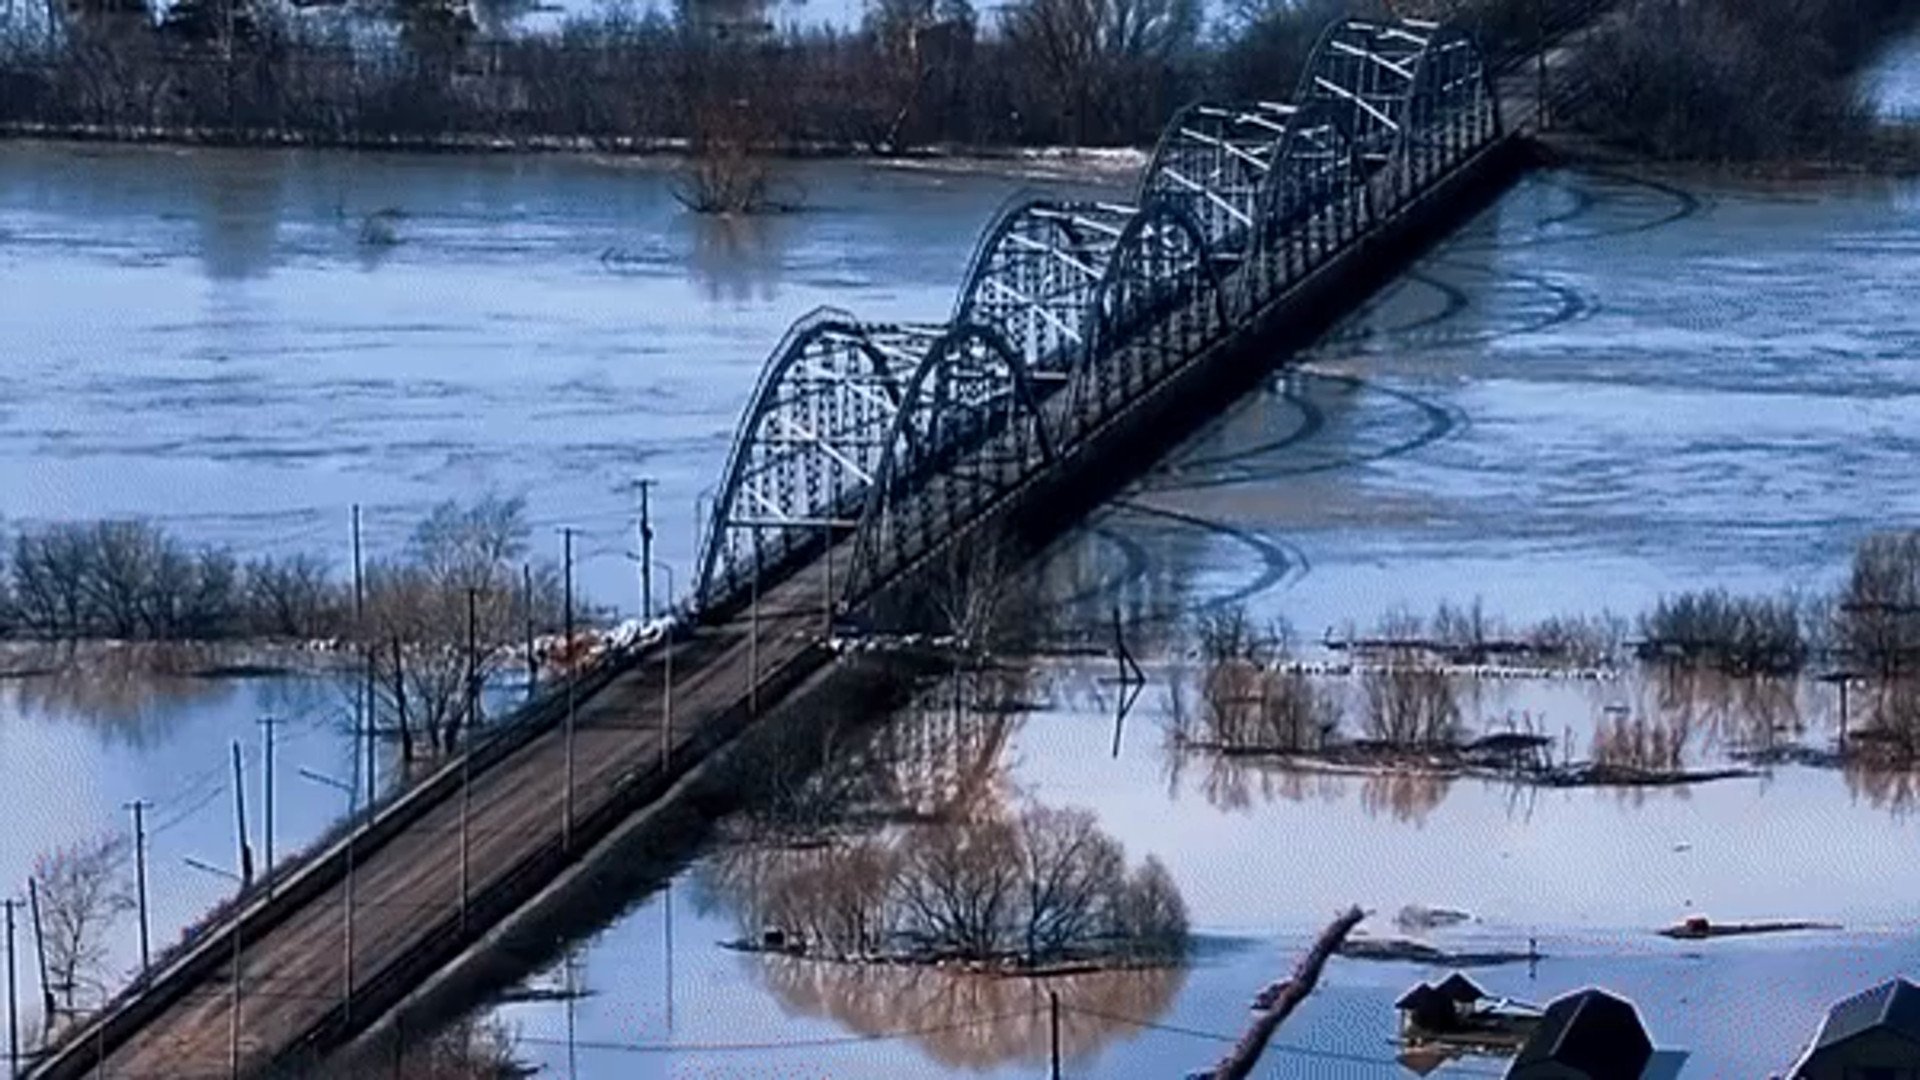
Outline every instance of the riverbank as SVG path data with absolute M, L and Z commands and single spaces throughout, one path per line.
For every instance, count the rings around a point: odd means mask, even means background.
M 1874 178 L 1909 179 L 1920 175 L 1920 122 L 1881 122 L 1864 134 L 1853 151 L 1821 156 L 1791 157 L 1779 160 L 1704 162 L 1664 160 L 1624 146 L 1586 130 L 1554 129 L 1536 135 L 1533 141 L 1542 167 L 1622 171 L 1689 184 L 1742 183 L 1804 184 Z
M 538 155 L 612 159 L 677 166 L 690 159 L 690 140 L 674 137 L 459 133 L 330 134 L 312 131 L 73 124 L 0 123 L 0 141 L 79 145 L 96 144 L 279 150 L 321 150 L 432 155 Z M 981 171 L 1047 171 L 1065 179 L 1080 177 L 1099 179 L 1136 172 L 1150 161 L 1151 147 L 983 144 L 922 145 L 883 150 L 861 143 L 793 140 L 774 143 L 763 151 L 770 159 L 791 161 L 840 160 L 866 161 L 888 166 Z

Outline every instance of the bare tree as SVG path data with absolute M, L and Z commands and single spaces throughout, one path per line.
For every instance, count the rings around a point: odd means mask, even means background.
M 1120 921 L 1116 909 L 1125 889 L 1125 859 L 1119 843 L 1099 829 L 1095 816 L 1086 810 L 1035 807 L 1022 814 L 1017 824 L 1025 889 L 1021 936 L 1026 962 L 1032 966 L 1040 957 L 1052 956 Z
M 1141 84 L 1127 85 L 1143 73 L 1157 73 L 1195 45 L 1203 14 L 1198 0 L 1020 0 L 1004 10 L 1003 32 L 1011 45 L 1038 64 L 1044 84 L 1050 88 L 1076 142 L 1083 142 L 1105 129 L 1124 125 L 1119 112 L 1139 106 Z M 1146 106 L 1158 111 L 1159 102 Z
M 251 562 L 246 568 L 245 583 L 250 632 L 270 637 L 293 638 L 328 636 L 341 630 L 346 597 L 325 560 L 305 553 L 280 558 L 268 556 Z
M 1009 931 L 1017 922 L 1022 896 L 1022 861 L 1017 830 L 1001 820 L 925 829 L 906 853 L 899 882 L 905 932 L 933 952 L 982 959 L 1002 954 L 1011 936 Z
M 402 1048 L 393 1073 L 404 1080 L 518 1080 L 535 1075 L 539 1071 L 519 1059 L 519 1032 L 500 1019 L 479 1020 L 468 1018 L 440 1030 L 421 1042 Z M 360 1061 L 336 1072 L 323 1068 L 319 1075 L 342 1080 L 366 1075 L 366 1064 Z
M 49 974 L 56 990 L 64 996 L 66 1009 L 73 1011 L 85 1001 L 105 998 L 107 990 L 103 975 L 108 952 L 107 939 L 115 922 L 136 906 L 126 872 L 131 845 L 125 837 L 110 831 L 37 857 L 33 875 L 39 883 Z
M 520 638 L 524 602 L 519 573 L 530 533 L 523 500 L 489 496 L 469 505 L 450 502 L 437 505 L 415 530 L 401 559 L 375 562 L 366 571 L 366 618 L 358 631 L 362 652 L 371 659 L 378 708 L 395 721 L 405 749 L 411 749 L 417 736 L 433 753 L 455 751 L 481 688 L 505 660 L 507 648 Z M 536 622 L 551 627 L 560 604 L 559 573 L 548 563 L 541 563 L 535 575 L 533 603 Z M 468 648 L 469 594 L 474 616 L 472 653 Z
M 1891 677 L 1914 670 L 1920 655 L 1920 531 L 1878 534 L 1864 539 L 1855 551 L 1851 571 L 1839 603 L 1839 640 L 1856 662 L 1880 677 Z
M 1453 744 L 1459 734 L 1460 710 L 1453 680 L 1445 671 L 1421 662 L 1404 650 L 1395 650 L 1385 663 L 1364 672 L 1361 679 L 1365 702 L 1365 723 L 1369 737 L 1396 747 L 1433 747 Z

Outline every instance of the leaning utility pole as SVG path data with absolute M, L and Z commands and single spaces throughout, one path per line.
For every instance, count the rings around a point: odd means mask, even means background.
M 479 687 L 476 634 L 477 588 L 467 588 L 467 673 L 466 716 L 461 732 L 461 789 L 459 819 L 459 918 L 461 935 L 467 932 L 470 871 L 469 858 L 470 782 L 470 764 L 472 731 L 478 715 Z
M 563 803 L 563 851 L 571 852 L 574 815 L 575 732 L 576 694 L 573 666 L 573 528 L 563 528 L 564 599 L 563 638 L 563 656 L 569 669 L 563 674 L 566 687 L 565 742 L 565 789 Z
M 5 911 L 5 926 L 7 977 L 7 992 L 9 1059 L 9 1078 L 18 1078 L 20 1071 L 20 1062 L 18 1032 L 17 989 L 15 963 L 15 912 L 18 901 L 9 897 L 0 901 Z
M 45 946 L 45 936 L 41 918 L 36 879 L 29 878 L 29 893 L 30 915 L 33 924 L 39 981 L 43 1006 L 43 1026 L 50 1031 L 57 1013 L 57 1004 L 49 976 L 49 969 Z
M 642 478 L 635 482 L 639 490 L 639 517 L 638 521 L 639 559 L 641 570 L 641 618 L 643 622 L 651 619 L 653 610 L 651 578 L 652 548 L 654 532 L 650 518 L 650 488 L 656 481 L 651 478 Z
M 150 971 L 150 927 L 147 895 L 146 846 L 144 823 L 144 809 L 151 804 L 137 799 L 128 804 L 133 816 L 135 838 L 136 878 L 141 966 L 141 979 L 143 983 L 148 979 Z M 37 896 L 35 905 L 37 925 Z
M 277 718 L 268 714 L 259 720 L 264 730 L 263 807 L 265 861 L 263 875 L 267 893 L 271 897 L 274 885 L 275 779 L 275 729 L 282 722 Z
M 251 886 L 254 871 L 252 854 L 247 833 L 244 796 L 244 778 L 240 741 L 234 740 L 231 745 L 236 819 L 236 833 L 241 884 L 243 891 Z
M 532 576 L 530 563 L 522 563 L 522 611 L 524 627 L 524 641 L 527 672 L 527 696 L 530 700 L 536 692 L 538 680 L 538 665 L 535 651 Z

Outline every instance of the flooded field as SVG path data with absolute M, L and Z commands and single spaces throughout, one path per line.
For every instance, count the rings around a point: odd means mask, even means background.
M 1250 998 L 1342 904 L 1378 909 L 1373 934 L 1404 904 L 1461 907 L 1477 921 L 1434 937 L 1451 948 L 1540 948 L 1544 960 L 1475 972 L 1490 990 L 1532 1000 L 1598 982 L 1637 999 L 1658 1041 L 1693 1053 L 1689 1075 L 1755 1077 L 1784 1066 L 1832 999 L 1920 963 L 1911 779 L 1802 767 L 1671 791 L 1539 790 L 1474 779 L 1299 776 L 1170 751 L 1164 730 L 1167 667 L 1187 646 L 1173 628 L 1209 608 L 1290 620 L 1304 636 L 1478 596 L 1502 619 L 1643 609 L 1664 591 L 1710 583 L 1745 590 L 1833 586 L 1860 536 L 1920 517 L 1911 483 L 1920 345 L 1920 188 L 1881 181 L 1758 189 L 1569 170 L 1535 175 L 1263 391 L 1240 403 L 1035 565 L 1063 638 L 1100 641 L 1117 605 L 1150 655 L 1153 680 L 1118 731 L 1104 666 L 1041 665 L 1018 711 L 975 714 L 971 789 L 983 807 L 1084 806 L 1136 861 L 1153 854 L 1170 868 L 1197 937 L 1190 965 L 1059 982 L 1072 1075 L 1170 1076 L 1211 1062 L 1238 1030 Z M 805 165 L 806 212 L 761 222 L 701 222 L 681 212 L 659 167 L 562 159 L 400 158 L 9 146 L 0 151 L 0 512 L 10 521 L 147 513 L 195 540 L 346 556 L 347 506 L 366 505 L 372 547 L 390 550 L 433 501 L 486 489 L 527 496 L 544 544 L 565 524 L 591 535 L 580 576 L 592 596 L 631 611 L 632 480 L 655 475 L 662 557 L 689 564 L 696 501 L 714 478 L 759 364 L 793 316 L 824 302 L 880 319 L 943 317 L 977 232 L 1025 179 L 979 170 Z M 758 956 L 719 947 L 752 927 L 722 877 L 723 845 L 575 945 L 535 986 L 586 992 L 485 1007 L 517 1033 L 517 1054 L 557 1075 L 1033 1076 L 1046 1051 L 1045 987 Z M 328 680 L 173 680 L 154 690 L 67 687 L 39 675 L 0 682 L 1 801 L 26 825 L 0 840 L 0 877 L 17 888 L 38 852 L 126 823 L 125 801 L 151 799 L 156 946 L 231 886 L 183 862 L 233 863 L 228 744 L 240 739 L 257 786 L 261 715 L 280 715 L 280 850 L 313 838 L 346 800 L 296 767 L 351 780 L 354 756 L 342 692 Z M 1267 1076 L 1394 1077 L 1391 1002 L 1428 968 L 1342 959 L 1282 1034 Z M 1478 729 L 1523 712 L 1584 746 L 1605 707 L 1658 696 L 1631 681 L 1486 686 L 1464 719 Z M 1689 912 L 1834 921 L 1841 932 L 1676 944 L 1651 931 Z M 1825 687 L 1790 694 L 1807 743 L 1824 746 L 1835 728 Z M 122 973 L 138 958 L 131 922 L 120 922 L 109 966 Z M 389 208 L 399 244 L 363 243 L 366 218 Z M 1497 1073 L 1497 1063 L 1466 1061 L 1452 1075 Z

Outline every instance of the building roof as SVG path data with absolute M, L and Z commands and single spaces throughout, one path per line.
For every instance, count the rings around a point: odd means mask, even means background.
M 1452 1002 L 1459 1004 L 1474 1004 L 1489 997 L 1485 991 L 1463 974 L 1456 971 L 1443 981 L 1434 987 L 1435 992 Z
M 1653 1056 L 1651 1042 L 1632 1003 L 1590 987 L 1552 1002 L 1514 1061 L 1512 1069 L 1517 1072 L 1527 1066 L 1550 1063 L 1568 1067 L 1595 1078 L 1639 1078 Z
M 1904 979 L 1894 979 L 1835 1004 L 1829 1011 L 1814 1044 L 1816 1052 L 1876 1028 L 1889 1029 L 1916 1043 L 1920 1043 L 1920 988 Z
M 1424 1007 L 1436 997 L 1436 990 L 1428 984 L 1423 982 L 1410 989 L 1395 1003 L 1395 1009 L 1403 1011 L 1413 1011 Z

